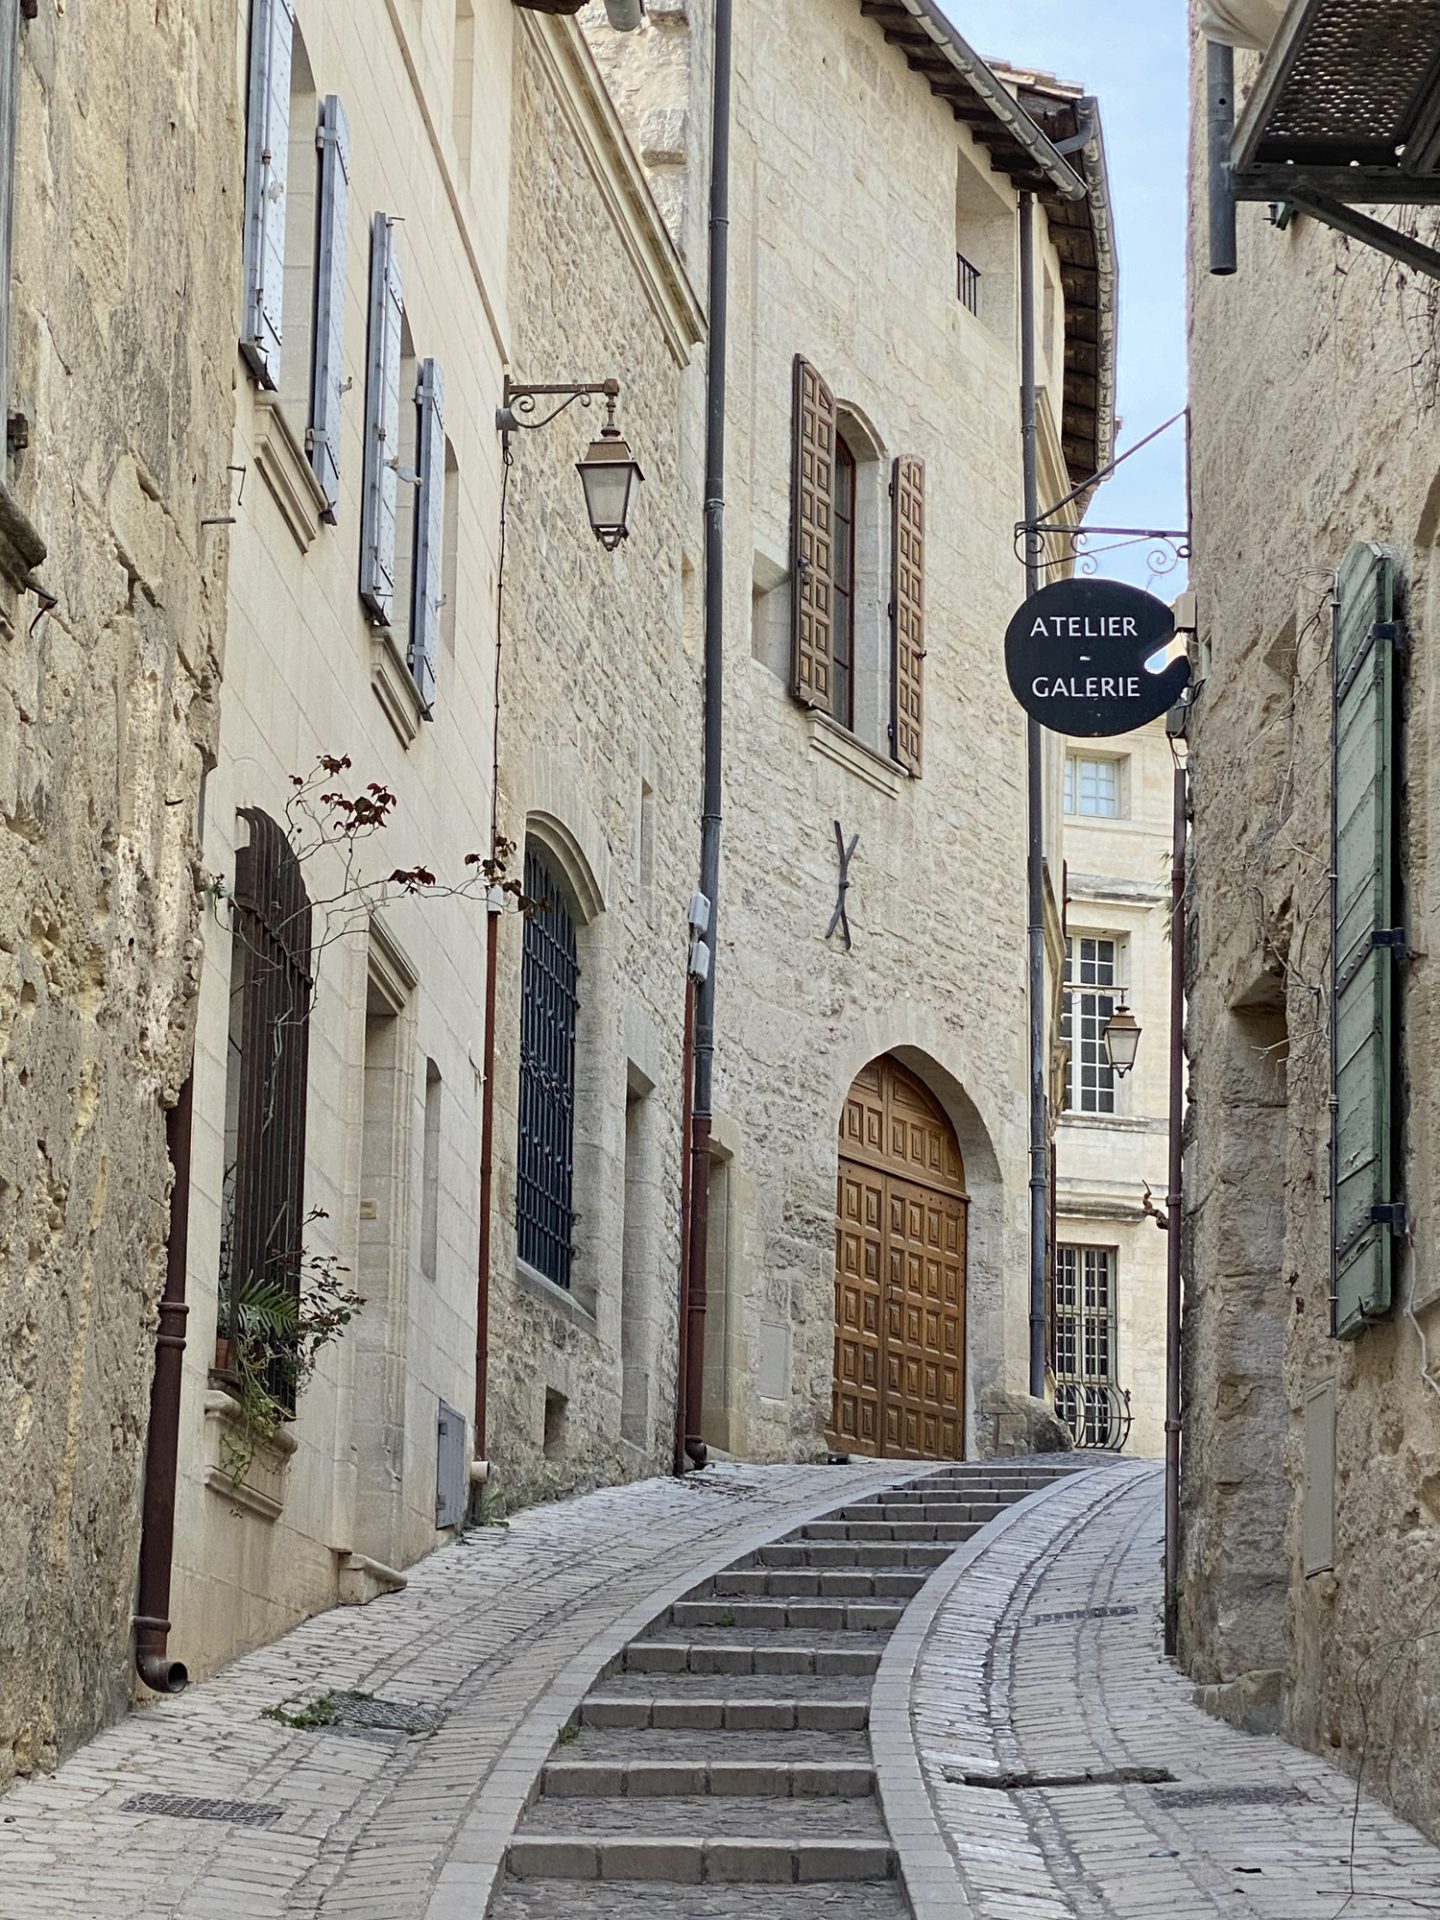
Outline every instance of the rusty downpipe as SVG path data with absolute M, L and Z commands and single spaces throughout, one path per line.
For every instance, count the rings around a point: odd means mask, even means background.
M 183 1360 L 188 1309 L 186 1298 L 193 1106 L 193 1069 L 166 1117 L 167 1150 L 173 1169 L 164 1289 L 160 1301 L 146 1453 L 135 1629 L 135 1668 L 145 1685 L 158 1693 L 177 1694 L 186 1687 L 189 1675 L 184 1664 L 168 1657 L 168 1643 Z
M 487 899 L 487 908 L 479 1200 L 479 1238 L 477 1274 L 474 1428 L 472 1482 L 487 1461 L 487 1407 L 494 1126 L 495 1036 L 498 960 L 498 933 L 504 894 L 497 888 L 492 888 Z
M 1171 986 L 1169 1049 L 1169 1128 L 1167 1196 L 1166 1369 L 1164 1541 L 1164 1652 L 1173 1657 L 1177 1652 L 1180 1532 L 1183 1191 L 1186 869 L 1188 775 L 1186 765 L 1177 759 L 1174 776 L 1172 861 Z

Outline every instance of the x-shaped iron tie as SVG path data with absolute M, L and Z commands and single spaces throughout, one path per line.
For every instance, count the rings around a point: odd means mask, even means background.
M 835 909 L 825 937 L 828 941 L 838 930 L 843 934 L 846 951 L 851 950 L 853 943 L 848 917 L 846 899 L 850 884 L 849 870 L 861 837 L 857 832 L 846 846 L 840 821 L 833 821 L 839 864 L 838 897 Z

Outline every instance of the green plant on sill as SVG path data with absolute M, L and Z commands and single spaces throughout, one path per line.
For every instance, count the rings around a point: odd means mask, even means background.
M 295 1402 L 309 1383 L 322 1350 L 341 1335 L 365 1300 L 344 1284 L 349 1271 L 335 1255 L 302 1255 L 293 1265 L 301 1277 L 298 1291 L 282 1281 L 264 1281 L 244 1289 L 233 1307 L 228 1388 L 236 1404 L 232 1425 L 222 1431 L 220 1465 L 236 1494 L 242 1489 L 258 1454 L 273 1442 L 292 1414 L 283 1401 Z M 328 1217 L 318 1208 L 307 1217 L 307 1224 Z M 278 1377 L 284 1399 L 275 1397 L 270 1382 Z
M 262 1709 L 262 1716 L 296 1730 L 314 1730 L 334 1724 L 339 1714 L 333 1696 L 327 1694 L 316 1697 L 294 1711 L 290 1711 L 283 1703 Z

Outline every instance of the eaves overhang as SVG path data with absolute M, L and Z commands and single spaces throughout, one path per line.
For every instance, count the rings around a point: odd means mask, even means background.
M 871 19 L 964 125 L 990 150 L 994 167 L 1007 174 L 1018 190 L 1049 192 L 1067 200 L 1083 200 L 1087 190 L 1084 182 L 987 64 L 961 36 L 934 0 L 860 0 L 861 15 Z

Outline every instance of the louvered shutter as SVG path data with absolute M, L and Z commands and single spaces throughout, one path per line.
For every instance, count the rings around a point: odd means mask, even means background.
M 923 662 L 925 655 L 924 574 L 925 540 L 925 467 L 922 458 L 902 455 L 894 463 L 892 486 L 892 750 L 894 758 L 913 775 L 920 775 L 922 760 Z
M 829 709 L 833 698 L 833 516 L 836 428 L 834 395 L 814 367 L 797 355 L 794 372 L 792 515 L 792 691 L 804 704 Z
M 1396 1078 L 1395 972 L 1398 949 L 1395 841 L 1396 695 L 1393 563 L 1379 547 L 1364 542 L 1353 547 L 1340 572 L 1334 630 L 1334 836 L 1333 1147 L 1334 1332 L 1352 1336 L 1391 1307 L 1394 1238 L 1401 1230 L 1392 1116 Z
M 312 467 L 329 503 L 323 517 L 334 523 L 339 491 L 340 416 L 344 375 L 344 332 L 349 192 L 350 137 L 347 119 L 339 96 L 328 95 L 322 103 L 317 140 L 319 151 L 319 213 L 317 233 L 314 360 L 312 378 L 309 451 Z
M 252 0 L 246 158 L 245 272 L 245 315 L 240 349 L 261 385 L 273 389 L 279 385 L 282 337 L 290 87 L 294 22 L 292 0 Z
M 392 223 L 387 215 L 377 212 L 372 223 L 369 336 L 367 359 L 364 484 L 362 518 L 361 597 L 378 624 L 391 623 L 395 568 L 400 408 L 400 383 L 403 295 Z
M 422 363 L 417 397 L 418 419 L 418 476 L 409 657 L 410 669 L 427 709 L 434 701 L 443 597 L 443 551 L 445 467 L 444 386 L 440 362 L 428 358 Z

